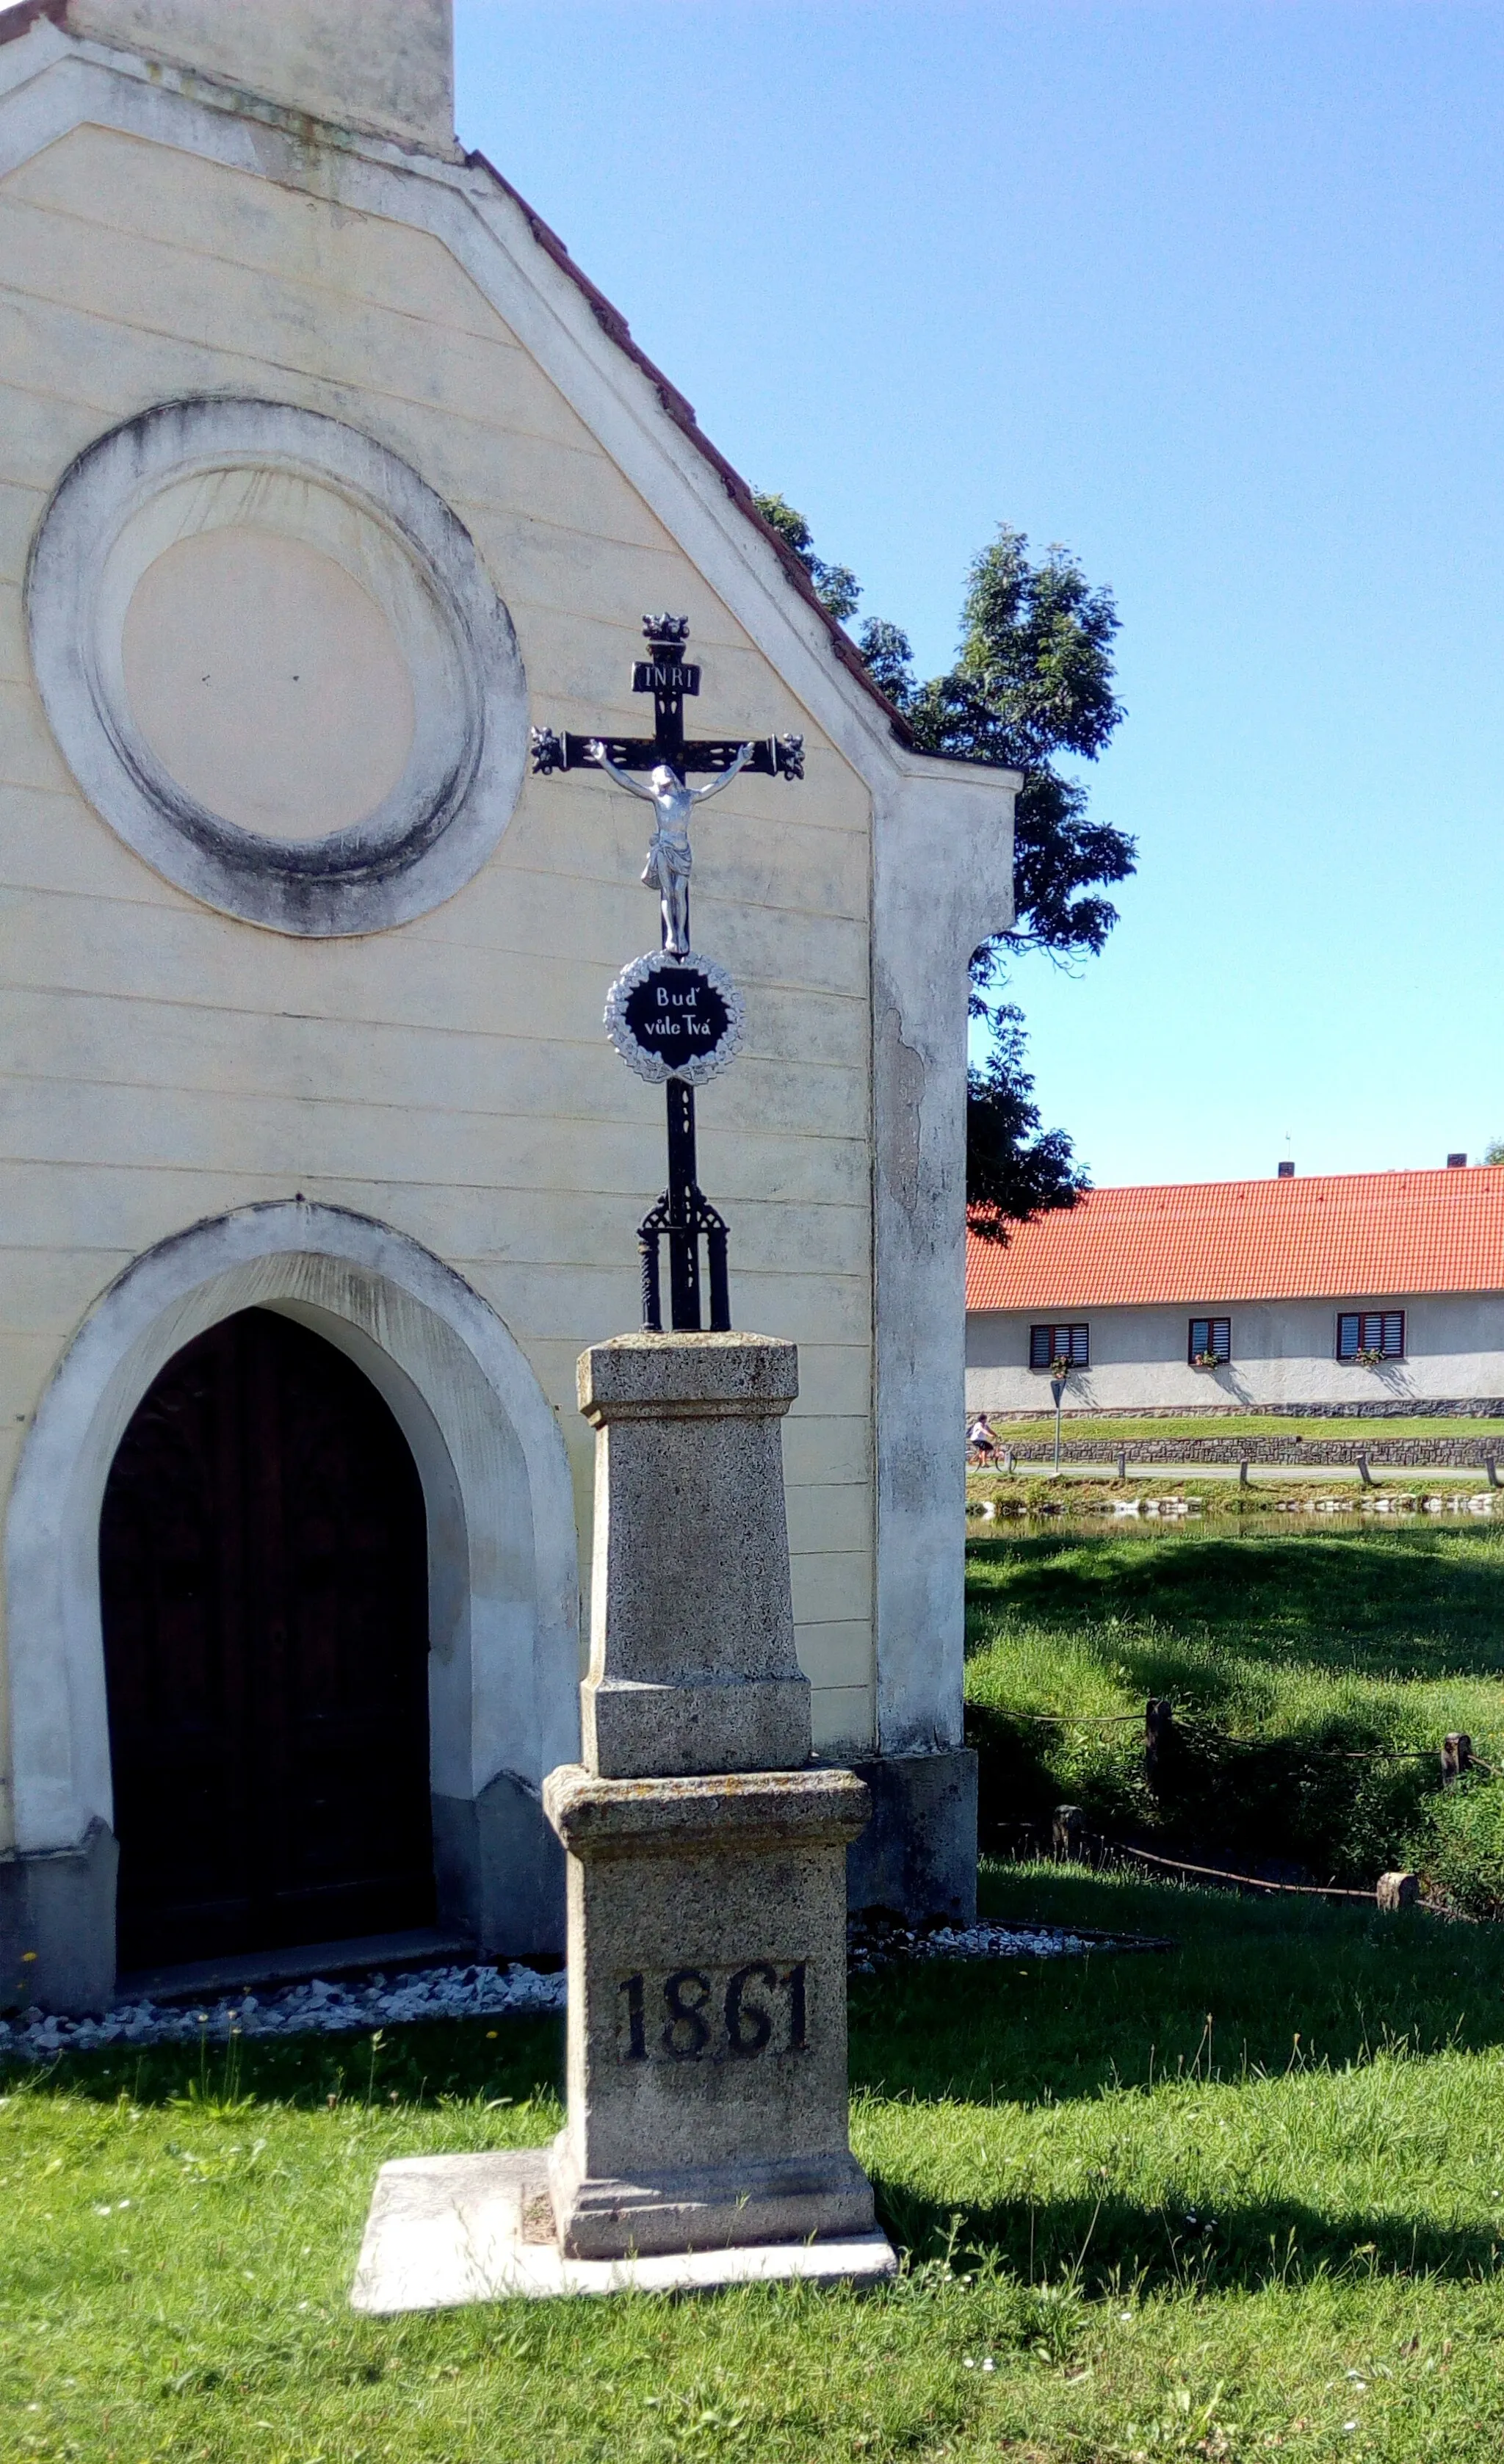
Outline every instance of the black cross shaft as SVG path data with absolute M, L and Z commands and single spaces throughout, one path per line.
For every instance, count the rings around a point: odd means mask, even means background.
M 731 1331 L 727 1224 L 697 1185 L 694 1089 L 690 1083 L 671 1076 L 666 1085 L 669 1185 L 638 1228 L 645 1331 L 662 1331 L 659 1243 L 665 1234 L 669 1243 L 671 1325 L 675 1331 L 700 1331 L 702 1308 L 699 1241 L 705 1238 L 711 1331 Z M 536 775 L 601 766 L 596 745 L 617 768 L 637 773 L 667 765 L 683 782 L 691 773 L 719 775 L 732 768 L 747 740 L 685 740 L 683 704 L 699 693 L 700 669 L 686 658 L 689 619 L 665 615 L 642 620 L 650 655 L 633 666 L 632 692 L 653 695 L 655 726 L 653 737 L 586 737 L 534 728 L 531 752 Z M 754 740 L 743 768 L 753 774 L 796 780 L 804 777 L 803 737 L 789 736 Z

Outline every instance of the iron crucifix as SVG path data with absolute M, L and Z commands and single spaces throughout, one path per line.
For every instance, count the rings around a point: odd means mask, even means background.
M 653 804 L 657 818 L 641 880 L 645 886 L 656 886 L 660 893 L 662 946 L 672 957 L 690 957 L 689 887 L 693 859 L 689 837 L 689 820 L 694 805 L 720 792 L 746 766 L 752 752 L 751 744 L 742 744 L 733 764 L 704 787 L 689 788 L 667 763 L 656 765 L 651 775 L 651 785 L 645 787 L 610 759 L 601 739 L 591 739 L 591 747 L 602 769 L 624 790 Z
M 564 734 L 534 727 L 530 747 L 536 776 L 591 766 L 603 771 L 620 786 L 655 806 L 657 820 L 642 880 L 659 890 L 662 912 L 662 946 L 676 957 L 690 955 L 689 885 L 692 864 L 688 827 L 692 807 L 719 792 L 742 771 L 797 781 L 804 778 L 804 737 L 794 735 L 752 740 L 685 740 L 683 701 L 699 694 L 700 668 L 687 659 L 689 618 L 645 615 L 642 626 L 650 655 L 632 665 L 632 691 L 654 695 L 655 729 L 652 739 Z M 710 774 L 711 784 L 691 789 L 688 779 L 701 773 Z M 639 784 L 634 773 L 651 773 L 651 785 Z
M 734 1059 L 741 1036 L 739 996 L 721 969 L 691 953 L 689 893 L 693 860 L 688 828 L 694 805 L 718 793 L 744 771 L 793 781 L 804 777 L 803 737 L 794 735 L 751 741 L 686 741 L 683 702 L 699 694 L 700 670 L 686 658 L 690 620 L 663 614 L 642 619 L 650 655 L 633 665 L 632 690 L 654 697 L 655 727 L 652 738 L 564 736 L 535 726 L 530 742 L 535 775 L 592 767 L 654 807 L 655 825 L 641 880 L 658 891 L 662 917 L 660 953 L 630 963 L 612 988 L 606 1018 L 611 1040 L 630 1067 L 666 1088 L 669 1185 L 638 1229 L 645 1329 L 661 1332 L 659 1242 L 668 1238 L 672 1326 L 676 1331 L 698 1331 L 701 1323 L 700 1243 L 705 1243 L 712 1331 L 730 1331 L 726 1222 L 698 1187 L 696 1152 L 695 1087 Z M 708 784 L 691 788 L 690 776 L 708 773 Z

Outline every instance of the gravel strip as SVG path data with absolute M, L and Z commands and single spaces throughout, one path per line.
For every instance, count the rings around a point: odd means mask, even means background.
M 251 1991 L 198 2003 L 162 2005 L 145 2000 L 116 2007 L 100 2018 L 71 2018 L 29 2011 L 11 2022 L 0 2020 L 0 2056 L 43 2061 L 65 2052 L 179 2043 L 226 2042 L 233 2032 L 252 2038 L 364 2032 L 415 2021 L 564 2012 L 566 2000 L 566 1975 L 516 1966 L 446 1967 L 343 1983 L 315 1979 L 262 1997 Z M 1171 1945 L 1139 1937 L 983 1924 L 967 1928 L 852 1927 L 850 1964 L 852 1974 L 870 1975 L 896 1960 L 1060 1958 L 1085 1956 L 1095 1950 L 1165 1948 Z
M 1095 1951 L 1166 1949 L 1175 1946 L 1158 1938 L 1064 1930 L 1046 1926 L 1014 1926 L 983 1923 L 967 1928 L 940 1927 L 912 1931 L 900 1926 L 853 1930 L 850 1963 L 852 1973 L 873 1974 L 895 1960 L 1063 1958 L 1087 1956 Z
M 251 1991 L 181 2006 L 142 2001 L 117 2007 L 100 2018 L 68 2018 L 29 2011 L 12 2022 L 0 2021 L 0 2055 L 37 2059 L 111 2045 L 141 2047 L 156 2044 L 227 2040 L 233 2030 L 248 2037 L 349 2033 L 423 2020 L 563 2012 L 565 2002 L 564 1973 L 542 1974 L 530 1968 L 475 1966 L 430 1969 L 388 1978 L 379 1973 L 346 1984 L 315 1979 L 262 1997 Z

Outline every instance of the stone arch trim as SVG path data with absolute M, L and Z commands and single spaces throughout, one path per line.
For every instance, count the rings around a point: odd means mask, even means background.
M 98 1523 L 105 1478 L 127 1421 L 161 1367 L 195 1334 L 242 1308 L 268 1307 L 295 1315 L 344 1350 L 386 1397 L 411 1446 L 423 1483 L 431 1529 L 431 1703 L 435 1803 L 460 1807 L 535 1797 L 544 1772 L 578 1750 L 579 1592 L 573 1497 L 562 1430 L 529 1363 L 498 1316 L 462 1278 L 409 1237 L 355 1212 L 299 1201 L 260 1204 L 201 1222 L 144 1252 L 103 1293 L 60 1360 L 29 1431 L 8 1504 L 5 1542 L 16 1845 L 23 1857 L 73 1849 L 113 1815 L 98 1569 Z M 478 1904 L 469 1910 L 476 1931 L 491 1937 L 499 1927 Z

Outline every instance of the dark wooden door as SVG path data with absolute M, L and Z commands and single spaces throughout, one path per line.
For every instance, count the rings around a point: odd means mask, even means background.
M 126 1969 L 421 1925 L 433 1918 L 427 1689 L 427 1546 L 422 1490 L 409 1448 L 383 1398 L 346 1356 L 302 1326 L 271 1311 L 246 1310 L 188 1344 L 164 1369 L 130 1421 L 108 1478 L 100 1524 L 101 1597 L 120 1872 L 120 1965 Z

